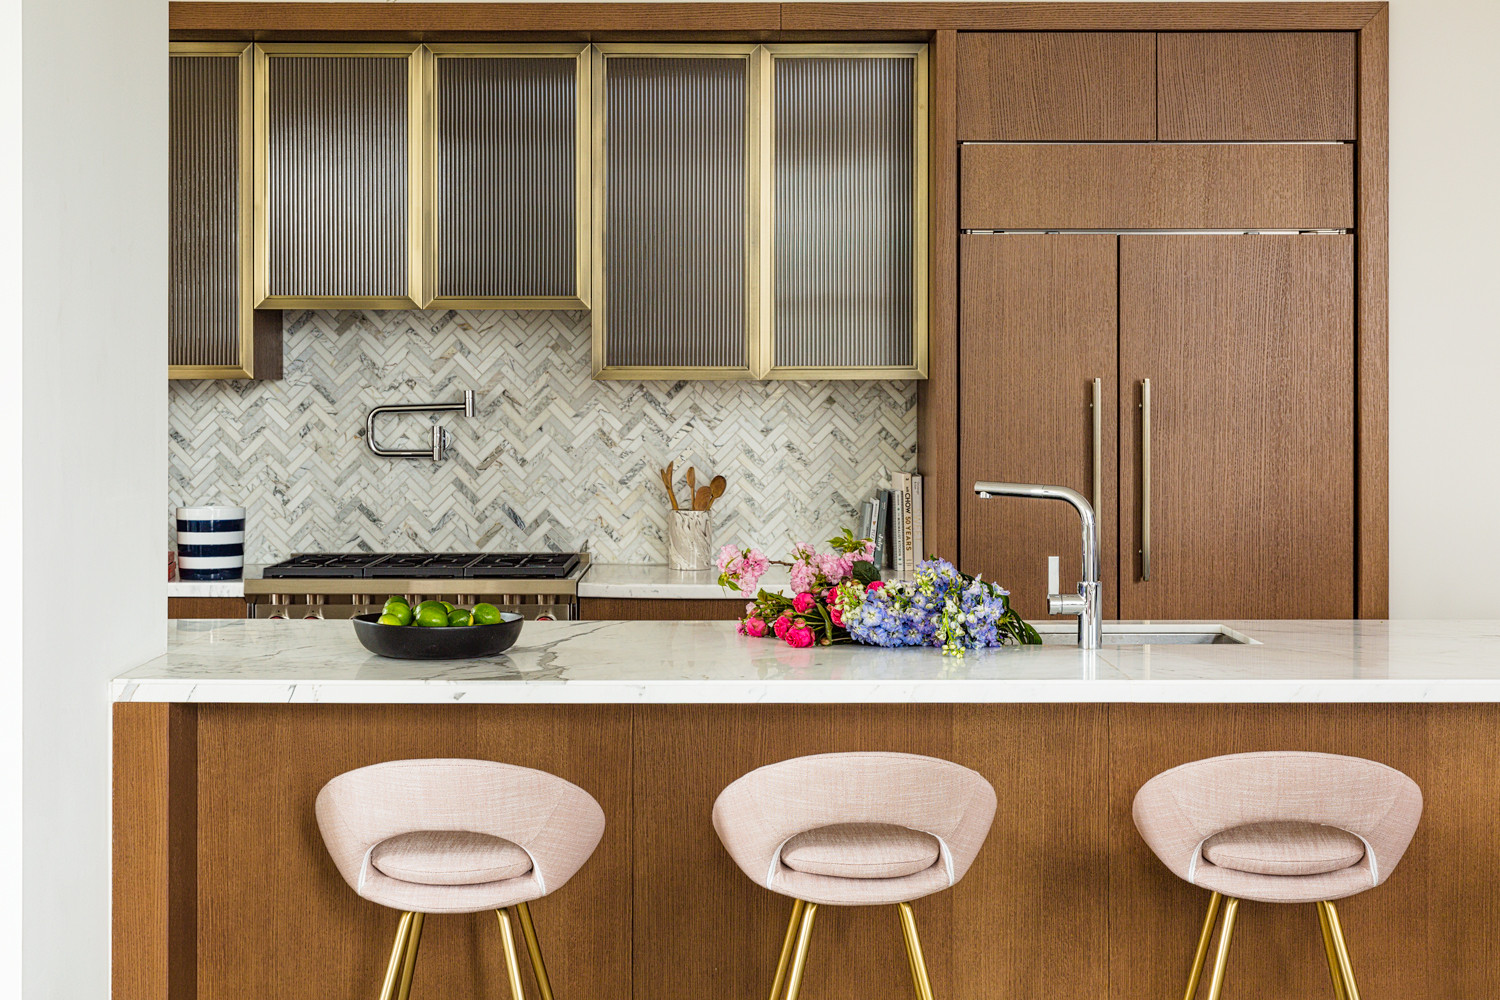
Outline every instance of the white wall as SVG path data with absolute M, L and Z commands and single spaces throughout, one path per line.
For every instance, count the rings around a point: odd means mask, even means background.
M 1500 49 L 1500 5 L 1491 0 L 1395 0 L 1391 10 L 1391 248 L 1390 412 L 1391 610 L 1392 617 L 1500 617 L 1500 590 L 1494 583 L 1500 563 Z
M 23 155 L 22 421 L 0 424 L 11 448 L 21 444 L 24 602 L 4 601 L 8 625 L 23 613 L 23 835 L 24 997 L 40 1000 L 104 1000 L 109 994 L 109 712 L 106 681 L 164 647 L 166 541 L 160 518 L 165 461 L 166 391 L 166 4 L 161 0 L 22 0 Z

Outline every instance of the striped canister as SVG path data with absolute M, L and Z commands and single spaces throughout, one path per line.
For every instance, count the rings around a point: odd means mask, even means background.
M 243 576 L 245 511 L 243 507 L 218 506 L 176 507 L 177 561 L 179 579 L 186 581 L 235 580 Z

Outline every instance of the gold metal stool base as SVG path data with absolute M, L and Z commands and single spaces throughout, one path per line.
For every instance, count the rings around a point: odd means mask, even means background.
M 418 912 L 404 912 L 401 917 L 379 1000 L 408 1000 L 422 932 L 425 915 Z M 515 905 L 541 1000 L 555 1000 L 540 949 L 537 935 L 527 902 Z M 508 907 L 497 910 L 505 956 L 507 976 L 513 1000 L 525 1000 Z
M 1360 1000 L 1348 952 L 1335 906 L 1331 901 L 1319 901 L 1317 905 L 1324 946 L 1336 1000 Z M 1223 896 L 1215 891 L 1211 897 L 1190 970 L 1184 1000 L 1195 1000 Z M 1224 906 L 1223 918 L 1211 978 L 1208 1000 L 1219 1000 L 1223 988 L 1229 951 L 1239 900 L 1231 897 Z
M 813 925 L 819 905 L 800 900 L 795 900 L 777 966 L 769 1000 L 782 1000 L 783 985 L 785 989 L 784 1000 L 797 1000 L 802 983 Z M 917 931 L 914 913 L 910 903 L 899 903 L 897 907 L 917 1000 L 933 1000 L 933 995 Z

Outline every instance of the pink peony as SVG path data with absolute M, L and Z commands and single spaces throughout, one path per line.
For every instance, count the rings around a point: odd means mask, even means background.
M 836 626 L 843 627 L 842 613 L 838 607 L 834 605 L 830 605 L 829 613 L 832 623 Z
M 814 645 L 815 638 L 812 629 L 804 624 L 798 624 L 788 630 L 784 638 L 787 643 L 795 648 L 805 648 Z
M 793 608 L 798 614 L 805 614 L 813 608 L 816 602 L 814 596 L 809 592 L 802 592 L 795 595 L 792 602 Z
M 816 584 L 817 572 L 816 568 L 806 562 L 798 561 L 793 563 L 790 570 L 790 583 L 794 591 L 801 592 L 812 590 Z
M 766 623 L 761 619 L 757 617 L 748 617 L 743 623 L 743 627 L 744 633 L 751 637 L 758 638 L 764 637 L 767 631 Z
M 885 585 L 885 581 L 877 579 L 871 582 L 866 589 L 867 593 L 876 591 L 882 589 Z
M 772 626 L 772 630 L 777 637 L 785 639 L 792 625 L 791 619 L 785 615 L 781 615 L 775 621 Z

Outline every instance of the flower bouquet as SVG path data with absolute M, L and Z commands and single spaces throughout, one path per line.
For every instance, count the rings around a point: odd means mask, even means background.
M 848 641 L 881 646 L 940 646 L 945 654 L 1009 643 L 1040 644 L 1040 635 L 1010 608 L 1006 589 L 963 573 L 946 560 L 934 559 L 919 563 L 913 580 L 884 583 L 872 559 L 873 543 L 868 539 L 855 539 L 848 529 L 828 542 L 833 552 L 820 554 L 808 543 L 795 544 L 790 565 L 793 597 L 755 587 L 772 562 L 757 550 L 725 546 L 719 555 L 720 586 L 737 588 L 746 597 L 753 596 L 740 623 L 740 633 L 757 638 L 771 635 L 797 648 Z

